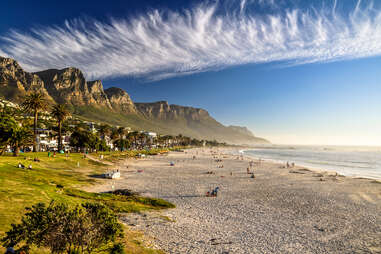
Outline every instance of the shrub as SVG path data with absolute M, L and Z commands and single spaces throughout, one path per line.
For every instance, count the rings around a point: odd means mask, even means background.
M 71 209 L 67 205 L 60 203 L 56 204 L 53 200 L 47 207 L 43 202 L 26 209 L 27 211 L 20 224 L 12 224 L 12 228 L 6 234 L 2 241 L 5 247 L 19 246 L 20 249 L 28 251 L 31 246 L 44 247 L 49 248 L 52 253 L 90 253 L 96 249 L 111 242 L 115 242 L 117 238 L 121 237 L 123 232 L 121 224 L 117 221 L 117 217 L 112 211 L 102 204 L 90 203 L 79 205 Z
M 110 252 L 110 254 L 125 254 L 124 248 L 123 244 L 119 243 L 115 243 L 112 248 Z

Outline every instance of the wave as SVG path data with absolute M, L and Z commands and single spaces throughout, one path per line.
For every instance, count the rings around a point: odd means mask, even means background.
M 326 150 L 321 147 L 301 147 L 297 149 L 289 149 L 273 147 L 270 150 L 269 148 L 263 149 L 258 148 L 242 151 L 247 155 L 277 162 L 284 163 L 287 161 L 296 163 L 297 165 L 309 167 L 322 170 L 335 171 L 344 175 L 360 177 L 367 177 L 381 179 L 381 158 L 378 152 L 374 150 L 365 151 L 343 150 Z

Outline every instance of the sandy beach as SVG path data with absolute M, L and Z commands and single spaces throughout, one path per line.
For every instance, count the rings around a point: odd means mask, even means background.
M 246 172 L 251 158 L 246 157 L 242 159 L 232 153 L 232 149 L 208 149 L 193 149 L 140 159 L 127 159 L 118 166 L 122 176 L 119 180 L 102 180 L 102 184 L 93 187 L 91 191 L 99 192 L 127 188 L 148 196 L 163 198 L 175 204 L 177 208 L 159 212 L 123 215 L 121 220 L 132 229 L 142 231 L 146 235 L 148 244 L 169 253 L 381 253 L 381 183 L 375 180 L 344 177 L 331 172 L 318 172 L 299 167 L 287 168 L 283 165 L 269 162 L 254 163 L 255 178 Z M 218 186 L 220 190 L 217 197 L 205 197 L 206 192 Z M 174 161 L 174 166 L 169 165 Z

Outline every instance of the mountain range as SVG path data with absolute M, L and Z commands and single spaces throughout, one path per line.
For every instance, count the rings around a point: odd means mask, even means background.
M 86 80 L 80 69 L 71 67 L 63 69 L 50 69 L 33 73 L 24 71 L 15 59 L 0 57 L 0 95 L 10 102 L 20 103 L 28 92 L 35 91 L 42 92 L 50 103 L 67 104 L 74 115 L 85 120 L 107 123 L 114 125 L 127 126 L 139 130 L 155 131 L 161 134 L 169 134 L 174 135 L 181 134 L 200 139 L 216 140 L 233 144 L 248 144 L 269 143 L 265 139 L 254 136 L 246 127 L 234 126 L 225 126 L 217 121 L 204 109 L 169 104 L 165 101 L 146 103 L 137 103 L 133 102 L 127 92 L 117 86 L 104 89 L 101 80 L 90 81 Z

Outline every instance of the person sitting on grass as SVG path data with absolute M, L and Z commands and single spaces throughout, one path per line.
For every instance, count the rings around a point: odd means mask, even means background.
M 13 247 L 8 247 L 6 250 L 5 254 L 14 254 L 15 252 Z

